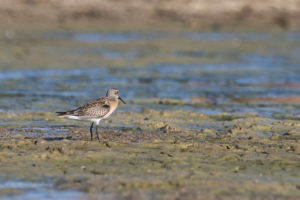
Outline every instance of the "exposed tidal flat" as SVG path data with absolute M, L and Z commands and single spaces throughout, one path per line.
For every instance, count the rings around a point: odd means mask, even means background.
M 25 197 L 36 199 L 46 198 L 50 194 L 56 199 L 198 199 L 300 199 L 300 125 L 299 118 L 300 104 L 299 32 L 274 31 L 254 32 L 202 32 L 184 29 L 175 31 L 123 30 L 102 31 L 105 27 L 85 29 L 33 29 L 7 28 L 2 30 L 0 41 L 0 181 L 0 198 L 7 199 Z M 118 88 L 121 96 L 128 104 L 120 104 L 118 110 L 108 119 L 101 121 L 101 142 L 89 141 L 89 123 L 64 120 L 55 116 L 54 112 L 71 109 L 104 95 L 106 90 L 111 87 Z
M 89 134 L 86 126 L 72 124 L 64 125 L 62 120 L 56 118 L 52 113 L 32 112 L 1 114 L 1 119 L 5 120 L 8 125 L 1 128 L 0 156 L 1 162 L 1 179 L 4 183 L 10 180 L 21 180 L 25 182 L 52 183 L 51 188 L 64 191 L 74 190 L 80 192 L 79 196 L 83 198 L 105 198 L 109 199 L 128 198 L 138 199 L 142 197 L 153 198 L 188 198 L 192 199 L 206 197 L 210 199 L 220 198 L 225 199 L 239 198 L 246 199 L 254 198 L 263 199 L 297 199 L 299 195 L 299 154 L 300 148 L 299 139 L 300 123 L 294 119 L 278 120 L 256 116 L 252 114 L 236 115 L 228 115 L 222 114 L 210 115 L 184 111 L 160 112 L 153 110 L 145 110 L 141 112 L 127 112 L 115 114 L 111 122 L 105 123 L 101 133 L 101 143 L 89 141 Z M 14 190 L 0 188 L 1 195 L 13 195 L 24 192 L 21 187 Z M 180 128 L 195 124 L 200 127 Z M 34 189 L 39 190 L 39 185 Z

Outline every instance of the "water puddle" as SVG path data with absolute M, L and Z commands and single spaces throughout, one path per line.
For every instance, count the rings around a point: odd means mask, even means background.
M 5 200 L 22 199 L 26 200 L 51 199 L 59 199 L 63 200 L 72 199 L 80 199 L 82 193 L 78 191 L 72 190 L 57 190 L 53 188 L 53 185 L 44 183 L 28 182 L 17 180 L 13 180 L 9 181 L 6 181 L 1 183 L 0 188 L 0 198 Z
M 50 33 L 46 34 L 46 38 L 56 39 L 61 39 L 65 40 L 66 39 L 70 39 L 75 41 L 91 43 L 98 42 L 122 43 L 126 42 L 130 42 L 138 40 L 149 40 L 154 38 L 155 34 L 151 33 L 147 34 L 139 33 L 120 33 L 116 32 L 106 33 L 100 33 L 86 32 L 82 32 L 80 33 Z

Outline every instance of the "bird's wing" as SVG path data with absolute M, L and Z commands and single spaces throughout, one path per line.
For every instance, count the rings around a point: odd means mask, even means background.
M 105 97 L 104 97 L 91 102 L 90 102 L 72 111 L 71 111 L 73 115 L 80 116 L 84 116 L 95 117 L 100 118 L 104 116 L 108 113 L 110 109 L 110 105 L 108 99 Z

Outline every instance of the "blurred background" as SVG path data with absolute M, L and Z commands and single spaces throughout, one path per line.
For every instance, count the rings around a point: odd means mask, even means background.
M 296 141 L 293 137 L 299 136 L 300 82 L 300 0 L 209 0 L 81 0 L 0 0 L 0 125 L 1 151 L 0 160 L 2 166 L 0 176 L 0 197 L 6 199 L 73 199 L 79 196 L 78 191 L 94 193 L 101 191 L 111 194 L 111 188 L 119 188 L 124 196 L 138 191 L 136 198 L 140 200 L 148 186 L 152 192 L 150 197 L 167 193 L 166 199 L 183 194 L 195 199 L 200 193 L 215 199 L 228 195 L 240 200 L 241 194 L 247 193 L 249 199 L 271 197 L 292 199 L 299 194 L 299 166 Z M 120 95 L 128 104 L 121 104 L 113 116 L 101 124 L 101 129 L 108 142 L 116 141 L 111 147 L 106 144 L 80 143 L 89 139 L 88 124 L 58 119 L 53 113 L 74 108 L 105 95 L 107 89 L 112 87 L 119 89 Z M 18 140 L 29 142 L 21 148 L 10 147 L 4 142 Z M 270 139 L 287 137 L 284 148 Z M 259 142 L 239 149 L 240 141 L 247 144 L 255 140 Z M 189 149 L 191 138 L 195 139 L 198 148 Z M 172 134 L 179 138 L 180 146 L 175 148 Z M 113 191 L 112 197 L 103 193 L 103 199 L 112 199 L 118 192 Z M 161 142 L 159 147 L 148 146 L 155 140 Z M 62 141 L 46 143 L 49 136 Z M 256 189 L 264 184 L 268 186 L 258 194 Z M 71 145 L 65 145 L 64 154 L 59 148 L 68 141 Z M 190 187 L 195 181 L 207 180 L 198 185 Z M 168 152 L 171 146 L 176 150 L 169 155 L 161 150 Z M 87 153 L 94 162 L 84 160 Z M 21 155 L 30 161 L 20 162 Z M 241 176 L 236 176 L 240 169 L 245 171 Z M 34 156 L 24 156 L 29 150 Z M 296 120 L 283 123 L 279 120 Z M 273 148 L 267 145 L 273 141 Z M 155 166 L 155 159 L 161 159 Z M 112 186 L 107 188 L 106 180 Z M 45 184 L 36 183 L 37 179 Z M 45 143 L 39 143 L 42 137 Z M 37 170 L 31 168 L 42 166 Z M 268 157 L 276 151 L 276 155 Z M 13 168 L 19 164 L 20 168 Z
M 177 108 L 154 105 L 157 99 L 167 98 L 183 101 L 186 109 L 196 109 L 200 112 L 218 113 L 227 111 L 234 112 L 252 112 L 269 115 L 279 112 L 297 112 L 296 108 L 269 105 L 258 107 L 247 104 L 260 102 L 279 103 L 299 102 L 300 72 L 299 64 L 300 20 L 300 1 L 295 0 L 283 1 L 270 0 L 266 1 L 197 1 L 189 0 L 167 1 L 152 1 L 132 0 L 128 1 L 90 0 L 86 1 L 66 0 L 61 1 L 51 0 L 19 0 L 13 1 L 1 0 L 0 13 L 1 31 L 0 72 L 0 110 L 14 112 L 28 110 L 52 112 L 67 109 L 103 95 L 109 86 L 118 88 L 125 99 L 141 101 L 130 106 L 130 110 L 138 111 L 143 106 L 156 108 L 159 110 Z M 126 110 L 128 105 L 120 109 Z

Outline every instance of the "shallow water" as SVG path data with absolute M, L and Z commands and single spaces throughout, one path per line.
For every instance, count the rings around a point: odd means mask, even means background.
M 150 98 L 173 98 L 189 102 L 191 98 L 198 97 L 207 98 L 208 102 L 222 105 L 207 109 L 206 108 L 182 107 L 184 109 L 207 113 L 212 112 L 252 112 L 262 115 L 270 116 L 274 113 L 287 112 L 286 110 L 268 103 L 264 104 L 264 108 L 254 107 L 243 104 L 232 103 L 232 98 L 287 97 L 300 95 L 300 73 L 298 52 L 300 47 L 294 43 L 300 40 L 300 34 L 295 32 L 281 33 L 237 33 L 219 32 L 197 33 L 121 33 L 44 33 L 39 36 L 40 40 L 37 45 L 48 53 L 43 56 L 52 58 L 55 53 L 54 59 L 61 55 L 67 60 L 72 57 L 98 56 L 100 58 L 98 63 L 91 66 L 68 66 L 66 70 L 62 59 L 57 62 L 54 69 L 49 69 L 42 66 L 30 70 L 30 66 L 20 69 L 15 68 L 13 64 L 8 68 L 2 69 L 0 75 L 0 103 L 2 111 L 10 111 L 39 110 L 51 112 L 77 106 L 87 101 L 104 95 L 107 88 L 112 87 L 118 88 L 125 99 L 132 100 L 139 98 L 143 99 Z M 126 59 L 126 66 L 107 66 L 109 61 Z M 166 61 L 162 58 L 152 62 L 152 57 L 177 57 L 179 63 L 171 61 Z M 184 46 L 181 50 L 180 43 L 196 43 L 195 47 Z M 130 109 L 139 110 L 141 105 L 131 104 Z M 44 41 L 51 40 L 52 46 L 38 44 Z M 148 61 L 139 65 L 139 57 L 145 57 Z M 206 50 L 202 48 L 212 43 L 216 47 Z M 69 42 L 61 49 L 59 48 L 61 40 Z M 170 39 L 175 43 L 172 47 L 165 46 Z M 212 58 L 211 62 L 201 61 L 204 57 Z M 298 113 L 300 108 L 296 107 L 289 112 Z M 169 110 L 170 107 L 159 106 L 160 110 Z M 128 106 L 124 106 L 120 109 L 128 110 Z M 176 40 L 181 40 L 177 47 Z M 257 46 L 251 47 L 252 43 L 256 43 Z M 288 85 L 297 84 L 295 88 Z M 141 53 L 140 45 L 144 46 Z M 16 106 L 11 108 L 11 102 Z M 54 48 L 57 42 L 58 47 Z
M 300 85 L 299 47 L 300 32 L 266 32 L 262 33 L 226 32 L 91 32 L 43 31 L 32 34 L 19 33 L 13 38 L 0 38 L 3 50 L 0 56 L 0 109 L 1 127 L 0 160 L 5 162 L 1 169 L 11 175 L 11 181 L 4 182 L 0 188 L 2 199 L 70 199 L 79 198 L 83 194 L 104 194 L 103 198 L 114 199 L 115 194 L 122 194 L 121 197 L 128 197 L 127 191 L 134 190 L 135 199 L 139 199 L 145 195 L 154 198 L 177 193 L 167 193 L 179 189 L 183 193 L 190 190 L 191 197 L 203 191 L 190 189 L 190 181 L 208 188 L 214 200 L 227 195 L 230 200 L 231 196 L 222 189 L 228 185 L 226 181 L 235 184 L 234 198 L 246 192 L 249 198 L 257 191 L 256 182 L 267 188 L 256 195 L 263 197 L 271 191 L 274 198 L 297 196 L 300 175 L 297 171 L 299 158 L 299 146 L 297 142 L 299 137 Z M 55 111 L 73 109 L 89 101 L 105 95 L 106 90 L 111 87 L 118 88 L 122 97 L 128 104 L 121 104 L 114 116 L 102 122 L 101 127 L 104 143 L 89 143 L 88 124 L 59 119 L 54 115 Z M 53 180 L 49 187 L 44 185 L 35 186 L 37 180 L 28 176 L 29 172 L 43 177 L 46 182 L 55 177 L 64 182 Z M 19 173 L 19 169 L 14 162 L 21 163 L 27 173 Z M 26 188 L 22 186 L 23 182 L 15 182 L 16 178 L 25 180 Z M 106 187 L 105 180 L 116 190 Z M 281 181 L 288 185 L 282 187 Z M 34 170 L 33 165 L 41 168 Z
M 31 48 L 43 51 L 42 57 L 33 57 L 33 61 L 41 59 L 51 59 L 55 61 L 52 65 L 36 67 L 26 66 L 19 68 L 11 64 L 9 68 L 1 68 L 0 79 L 0 110 L 6 112 L 41 111 L 52 112 L 74 108 L 88 101 L 104 95 L 107 88 L 112 87 L 118 88 L 122 97 L 131 103 L 119 107 L 118 112 L 133 111 L 141 111 L 144 107 L 161 111 L 178 110 L 186 110 L 204 114 L 232 113 L 254 113 L 261 116 L 269 117 L 274 115 L 283 114 L 297 115 L 300 107 L 295 102 L 288 106 L 266 101 L 259 101 L 260 98 L 270 98 L 300 96 L 300 77 L 299 58 L 296 52 L 300 52 L 299 45 L 294 45 L 300 38 L 300 34 L 296 32 L 270 33 L 245 33 L 211 32 L 202 33 L 188 32 L 169 33 L 163 32 L 144 33 L 138 32 L 88 33 L 82 32 L 75 33 L 69 32 L 47 32 L 45 33 L 35 34 L 36 39 Z M 96 59 L 95 63 L 89 65 L 89 61 L 79 67 L 76 63 L 68 63 L 68 59 L 73 59 L 75 55 L 83 60 L 87 57 L 92 56 L 92 60 Z M 147 98 L 156 99 L 168 98 L 181 101 L 181 104 L 167 103 L 147 102 Z M 240 98 L 250 99 L 244 102 L 232 100 Z M 176 60 L 164 60 L 165 57 L 176 58 Z M 26 36 L 20 36 L 22 40 L 26 40 Z M 125 62 L 120 66 L 115 62 Z M 255 98 L 258 102 L 252 102 L 251 98 Z M 285 104 L 290 104 L 287 98 Z M 135 99 L 141 99 L 137 103 Z M 172 45 L 168 46 L 171 41 Z
M 44 199 L 62 199 L 60 200 L 69 199 L 80 199 L 80 197 L 81 193 L 77 191 L 65 190 L 55 190 L 51 184 L 32 182 L 28 182 L 17 180 L 12 180 L 10 181 L 1 181 L 0 192 L 1 192 L 0 197 L 2 199 L 8 200 L 19 199 L 25 200 L 29 199 L 33 200 Z

